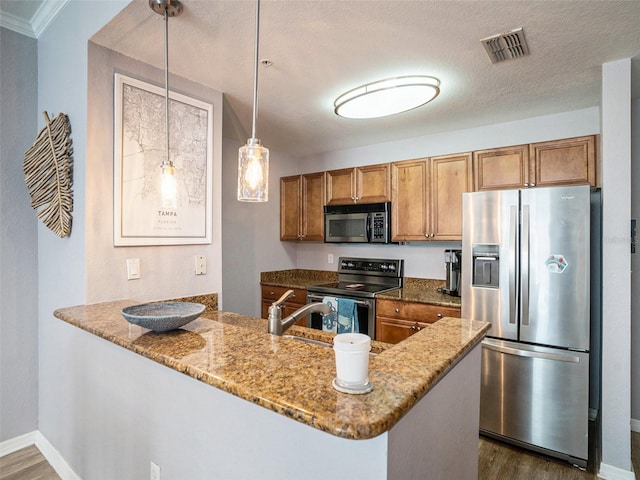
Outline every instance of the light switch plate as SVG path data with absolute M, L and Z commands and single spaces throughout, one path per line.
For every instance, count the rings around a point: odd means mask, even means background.
M 206 274 L 206 257 L 202 255 L 196 255 L 195 258 L 195 274 L 198 275 L 202 275 Z
M 138 258 L 133 259 L 126 259 L 127 271 L 127 280 L 140 279 L 140 262 Z

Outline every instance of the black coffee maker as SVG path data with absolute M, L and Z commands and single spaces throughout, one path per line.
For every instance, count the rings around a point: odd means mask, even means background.
M 446 284 L 442 291 L 453 296 L 460 296 L 460 288 L 461 270 L 462 262 L 461 260 L 462 250 L 448 249 L 444 251 L 444 256 L 446 268 Z

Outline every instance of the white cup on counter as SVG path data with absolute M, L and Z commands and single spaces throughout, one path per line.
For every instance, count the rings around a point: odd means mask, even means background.
M 335 355 L 337 377 L 334 381 L 334 387 L 339 390 L 348 393 L 365 393 L 365 391 L 370 391 L 371 387 L 368 376 L 369 353 L 371 349 L 371 340 L 369 336 L 361 333 L 345 333 L 334 336 L 333 344 Z

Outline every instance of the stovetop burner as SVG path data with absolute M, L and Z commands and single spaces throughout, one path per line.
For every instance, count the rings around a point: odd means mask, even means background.
M 309 293 L 338 295 L 356 297 L 367 297 L 371 298 L 380 293 L 400 288 L 403 281 L 403 260 L 368 259 L 339 257 L 338 282 L 308 286 Z

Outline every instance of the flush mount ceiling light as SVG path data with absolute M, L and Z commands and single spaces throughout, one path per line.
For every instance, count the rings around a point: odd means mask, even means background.
M 436 77 L 415 75 L 392 78 L 369 83 L 351 90 L 338 97 L 334 103 L 334 110 L 337 115 L 347 118 L 353 118 L 357 119 L 382 117 L 411 110 L 426 104 L 438 96 L 440 89 L 440 82 Z
M 251 202 L 268 202 L 268 174 L 269 150 L 261 145 L 260 140 L 256 138 L 257 99 L 258 85 L 258 65 L 259 43 L 259 17 L 260 1 L 256 0 L 255 50 L 254 72 L 253 110 L 252 131 L 252 135 L 245 145 L 239 149 L 238 166 L 238 175 L 237 198 L 240 201 Z
M 169 78 L 168 55 L 168 18 L 181 15 L 183 10 L 182 3 L 178 0 L 149 0 L 149 6 L 155 12 L 164 16 L 164 37 L 165 43 L 164 47 L 165 79 L 165 157 L 160 165 L 161 171 L 161 188 L 162 206 L 166 209 L 177 209 L 177 189 L 176 168 L 170 157 L 169 132 Z

